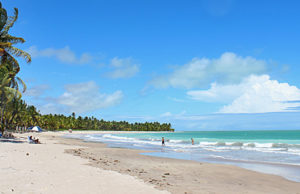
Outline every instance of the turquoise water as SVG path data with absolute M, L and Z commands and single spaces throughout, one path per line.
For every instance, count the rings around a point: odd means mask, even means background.
M 248 169 L 255 170 L 261 172 L 279 175 L 291 180 L 300 182 L 300 130 L 283 130 L 279 131 L 207 131 L 185 132 L 163 133 L 131 133 L 109 134 L 92 134 L 74 135 L 86 141 L 103 142 L 112 147 L 121 147 L 155 151 L 145 154 L 154 156 L 193 160 L 203 162 L 217 163 L 234 165 Z M 165 144 L 163 147 L 160 140 L 163 136 L 165 140 Z M 191 138 L 195 139 L 192 146 Z
M 234 142 L 246 142 L 269 143 L 277 143 L 296 144 L 300 144 L 300 130 L 280 130 L 276 131 L 205 131 L 185 132 L 163 133 L 128 133 L 118 134 L 115 136 L 129 137 L 141 139 L 161 139 L 162 136 L 169 140 L 180 140 L 184 142 L 189 142 L 193 138 L 196 144 L 202 141 L 206 141 L 215 142 L 213 141 L 221 142 L 225 142 L 229 141 Z

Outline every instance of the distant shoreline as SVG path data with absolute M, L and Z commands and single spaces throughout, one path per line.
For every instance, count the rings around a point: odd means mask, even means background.
M 21 143 L 0 142 L 0 149 L 2 160 L 0 160 L 1 169 L 0 173 L 6 175 L 4 179 L 0 181 L 0 188 L 5 188 L 4 192 L 11 192 L 12 188 L 16 193 L 21 192 L 44 193 L 63 192 L 70 193 L 79 192 L 83 193 L 90 192 L 96 193 L 100 191 L 107 193 L 121 193 L 125 190 L 129 191 L 133 194 L 145 193 L 146 194 L 167 194 L 167 191 L 175 194 L 190 193 L 219 193 L 234 194 L 238 191 L 241 193 L 259 194 L 266 193 L 297 193 L 300 189 L 300 183 L 290 181 L 278 176 L 260 173 L 229 165 L 212 164 L 192 161 L 148 156 L 140 154 L 148 151 L 120 148 L 111 148 L 103 143 L 86 142 L 77 139 L 63 138 L 70 132 L 52 132 L 32 133 L 14 134 Z M 39 138 L 42 144 L 27 144 L 27 138 L 30 135 Z M 87 134 L 86 131 L 74 131 L 73 134 Z M 99 131 L 90 131 L 88 134 L 92 134 L 99 133 Z M 120 131 L 114 131 L 113 133 L 120 133 Z M 43 176 L 42 182 L 39 176 Z M 102 133 L 112 133 L 106 131 Z M 21 180 L 17 182 L 14 180 Z
M 250 193 L 265 193 L 264 190 L 268 190 L 269 193 L 275 192 L 274 188 L 281 184 L 281 193 L 292 192 L 300 188 L 300 183 L 290 181 L 280 176 L 261 173 L 234 166 L 221 164 L 215 164 L 168 158 L 143 155 L 139 154 L 153 152 L 151 151 L 121 148 L 109 148 L 105 143 L 85 142 L 79 139 L 62 139 L 62 142 L 76 145 L 87 146 L 87 149 L 73 150 L 68 152 L 90 160 L 90 165 L 98 167 L 103 169 L 116 171 L 123 174 L 127 174 L 138 177 L 148 183 L 156 185 L 157 189 L 167 190 L 173 193 L 193 193 L 197 190 L 205 188 L 210 188 L 209 191 L 220 193 L 235 193 L 236 190 L 227 189 L 230 187 L 238 189 L 240 191 L 246 191 Z M 256 188 L 254 184 L 262 184 L 261 190 Z M 122 133 L 122 131 L 113 131 L 112 133 Z M 84 134 L 84 131 L 81 131 L 77 134 Z M 224 173 L 233 177 L 227 176 L 223 177 Z M 116 165 L 114 161 L 119 161 Z M 164 175 L 164 173 L 169 174 L 171 175 Z M 240 182 L 239 186 L 235 185 Z M 249 186 L 249 182 L 253 183 Z M 217 184 L 219 188 L 215 188 Z M 112 132 L 102 132 L 105 133 L 110 133 Z M 202 185 L 203 181 L 206 183 Z

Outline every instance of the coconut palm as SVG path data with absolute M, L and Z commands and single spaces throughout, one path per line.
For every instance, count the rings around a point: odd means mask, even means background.
M 23 57 L 28 63 L 31 62 L 31 56 L 26 52 L 13 46 L 15 44 L 20 43 L 24 43 L 25 41 L 24 39 L 20 37 L 16 37 L 9 34 L 8 33 L 10 29 L 14 24 L 18 18 L 18 9 L 14 7 L 14 16 L 12 16 L 8 17 L 6 11 L 2 6 L 1 1 L 0 4 L 0 54 L 2 55 L 2 59 L 1 61 L 2 63 L 4 59 L 10 61 L 10 66 L 11 64 L 18 73 L 19 69 L 19 65 L 17 61 L 13 56 L 13 55 L 19 57 Z
M 9 30 L 11 29 L 18 18 L 18 9 L 16 8 L 13 10 L 15 11 L 13 16 L 8 16 L 6 10 L 2 6 L 1 1 L 0 4 L 0 63 L 0 106 L 1 128 L 2 134 L 6 126 L 6 122 L 3 115 L 9 115 L 7 111 L 7 105 L 12 99 L 21 97 L 21 93 L 19 91 L 19 84 L 23 85 L 23 93 L 26 89 L 26 85 L 20 78 L 15 75 L 20 71 L 20 67 L 18 61 L 13 57 L 23 57 L 27 63 L 31 62 L 31 58 L 28 53 L 17 48 L 13 46 L 18 43 L 23 43 L 26 41 L 20 37 L 16 37 L 9 34 Z
M 1 1 L 0 4 L 0 46 L 1 66 L 6 66 L 7 70 L 10 72 L 11 82 L 11 87 L 16 88 L 18 91 L 20 83 L 23 87 L 23 91 L 26 90 L 26 86 L 22 80 L 20 78 L 16 77 L 16 74 L 20 71 L 20 67 L 18 62 L 13 56 L 21 57 L 25 58 L 26 62 L 31 62 L 31 56 L 26 52 L 13 46 L 14 45 L 18 43 L 24 43 L 25 41 L 24 39 L 20 37 L 16 37 L 9 34 L 9 31 L 14 24 L 18 18 L 18 10 L 19 9 L 15 8 L 14 16 L 12 16 L 8 17 L 6 11 L 2 6 Z
M 0 125 L 2 135 L 6 127 L 7 122 L 4 116 L 5 116 L 8 104 L 11 101 L 15 98 L 21 99 L 21 93 L 17 90 L 13 88 L 9 87 L 10 86 L 11 78 L 7 75 L 5 75 L 0 81 L 0 123 L 1 127 Z

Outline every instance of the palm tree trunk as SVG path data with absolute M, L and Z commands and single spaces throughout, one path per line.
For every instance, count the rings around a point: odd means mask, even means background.
M 1 125 L 1 134 L 3 135 L 5 130 L 4 115 L 5 105 L 2 106 L 4 106 L 1 110 L 1 121 L 0 119 L 1 123 L 0 122 Z

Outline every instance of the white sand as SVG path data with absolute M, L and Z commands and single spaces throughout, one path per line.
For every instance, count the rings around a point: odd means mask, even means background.
M 131 176 L 118 173 L 117 172 L 104 170 L 86 165 L 88 161 L 79 157 L 64 153 L 65 149 L 79 148 L 75 146 L 57 144 L 54 140 L 49 140 L 40 135 L 35 134 L 34 136 L 38 136 L 43 144 L 28 144 L 24 138 L 25 143 L 20 143 L 0 142 L 0 193 L 48 193 L 55 194 L 64 193 L 80 194 L 97 193 L 114 194 L 125 193 L 132 194 L 136 193 L 138 194 L 147 193 L 151 194 L 160 193 L 169 193 L 166 191 L 160 191 L 149 185 Z M 56 136 L 62 133 L 55 133 L 47 132 L 47 135 L 52 134 Z M 26 137 L 28 134 L 20 136 Z
M 68 132 L 44 132 L 32 134 L 34 137 L 38 137 L 43 144 L 28 144 L 26 141 L 28 134 L 18 134 L 17 136 L 25 138 L 22 143 L 6 143 L 0 140 L 0 193 L 48 193 L 83 194 L 90 193 L 119 194 L 168 193 L 167 191 L 176 194 L 195 194 L 202 193 L 209 194 L 213 193 L 228 194 L 244 193 L 251 194 L 263 194 L 267 193 L 278 194 L 300 194 L 300 183 L 290 181 L 278 176 L 260 173 L 240 168 L 235 166 L 203 163 L 192 161 L 153 157 L 139 154 L 141 150 L 117 148 L 109 148 L 105 144 L 86 142 L 74 139 L 65 139 L 58 137 L 64 134 L 68 134 Z M 76 131 L 75 134 L 88 133 L 100 133 L 97 131 Z

